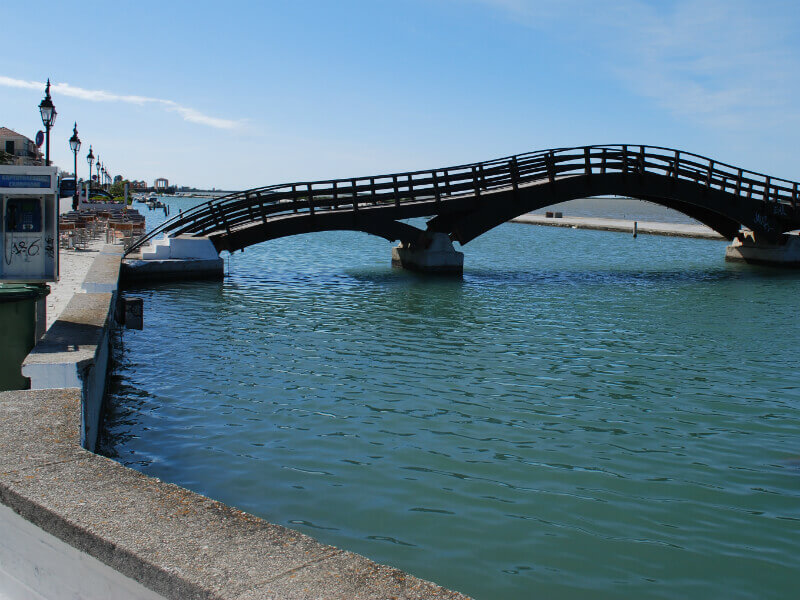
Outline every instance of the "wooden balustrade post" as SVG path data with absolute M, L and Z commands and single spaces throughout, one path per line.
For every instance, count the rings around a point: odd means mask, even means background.
M 711 188 L 712 174 L 714 168 L 714 164 L 715 164 L 713 160 L 710 160 L 707 168 L 706 187 L 707 188 Z
M 770 198 L 771 179 L 768 175 L 765 179 L 764 194 L 764 202 L 769 202 Z
M 737 176 L 735 188 L 735 194 L 737 197 L 740 196 L 741 191 L 742 177 L 742 169 L 738 169 L 737 172 Z
M 679 177 L 680 165 L 680 152 L 676 150 L 674 153 L 674 160 L 673 179 L 677 179 Z
M 352 190 L 352 201 L 353 211 L 356 212 L 358 211 L 358 203 L 357 182 L 356 178 L 351 180 Z
M 546 156 L 546 165 L 548 176 L 549 183 L 553 184 L 555 180 L 555 165 L 554 152 L 550 151 Z
M 607 151 L 604 147 L 601 152 L 601 172 L 602 174 L 606 174 Z
M 314 205 L 313 192 L 313 187 L 310 182 L 307 186 L 308 197 L 307 197 L 310 215 L 313 217 L 315 213 Z
M 218 218 L 214 209 L 214 206 L 211 201 L 208 201 L 207 206 L 216 226 L 219 226 L 219 222 Z
M 590 151 L 588 147 L 585 147 L 584 150 L 585 170 L 584 168 L 585 175 L 592 175 L 592 169 L 590 159 Z
M 231 231 L 229 225 L 228 220 L 225 214 L 222 210 L 223 209 L 219 209 L 220 215 L 223 221 L 227 235 L 230 235 Z
M 517 199 L 518 195 L 519 183 L 519 177 L 517 157 L 513 156 L 509 164 L 510 177 L 511 179 L 514 198 Z
M 432 181 L 434 189 L 435 202 L 438 204 L 441 200 L 441 198 L 437 174 L 435 170 L 431 172 Z
M 292 184 L 292 195 L 293 213 L 297 213 L 299 209 L 298 205 L 297 192 L 297 188 L 296 184 Z
M 627 174 L 628 170 L 627 161 L 627 156 L 628 152 L 627 149 L 627 145 L 623 145 L 622 148 L 622 155 L 621 159 L 622 169 L 623 174 Z
M 245 195 L 245 200 L 247 204 L 247 210 L 250 221 L 254 221 L 255 219 L 253 213 L 249 192 L 246 191 L 244 195 Z
M 333 187 L 332 185 L 333 195 L 333 202 L 334 208 L 338 208 L 338 181 L 333 181 Z
M 445 170 L 444 172 L 445 176 L 445 187 L 446 195 L 448 196 L 452 195 L 451 184 L 449 170 Z
M 479 182 L 478 177 L 477 169 L 474 165 L 471 169 L 472 173 L 473 183 L 473 187 L 476 198 L 480 198 L 481 194 Z
M 798 193 L 798 185 L 795 181 L 795 183 L 793 183 L 792 196 L 792 206 L 794 210 L 796 208 Z
M 398 179 L 396 175 L 392 175 L 393 181 L 393 185 L 394 199 L 395 207 L 399 208 L 399 202 L 400 204 L 399 198 Z

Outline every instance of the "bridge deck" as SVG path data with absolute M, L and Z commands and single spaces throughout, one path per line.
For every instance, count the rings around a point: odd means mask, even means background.
M 238 192 L 198 206 L 171 219 L 133 245 L 132 251 L 159 234 L 210 236 L 219 250 L 233 250 L 276 237 L 329 229 L 354 229 L 393 239 L 412 241 L 422 232 L 399 221 L 416 217 L 432 217 L 427 228 L 449 234 L 451 238 L 464 244 L 494 226 L 528 211 L 578 197 L 613 194 L 646 199 L 683 212 L 731 239 L 743 224 L 765 238 L 777 239 L 783 232 L 798 228 L 800 220 L 797 214 L 798 183 L 752 172 L 679 150 L 649 146 L 610 145 L 548 150 L 448 168 L 345 179 L 282 184 Z

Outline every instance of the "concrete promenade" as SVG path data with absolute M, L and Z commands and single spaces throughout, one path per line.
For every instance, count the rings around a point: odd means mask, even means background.
M 271 523 L 185 489 L 142 474 L 88 450 L 100 426 L 110 343 L 119 291 L 121 247 L 106 245 L 99 249 L 62 253 L 62 282 L 52 288 L 51 326 L 24 364 L 22 372 L 49 389 L 0 392 L 0 546 L 0 598 L 170 599 L 432 599 L 467 600 L 466 596 L 347 551 L 323 544 L 301 533 Z
M 644 234 L 720 240 L 725 239 L 718 233 L 703 224 L 689 224 L 635 221 L 631 220 L 565 216 L 560 218 L 548 217 L 542 215 L 529 213 L 516 218 L 511 222 L 535 225 L 596 230 L 632 233 L 634 228 L 634 223 L 637 223 L 637 234 Z
M 60 278 L 58 282 L 49 284 L 51 291 L 47 298 L 46 327 L 49 329 L 66 307 L 74 295 L 82 291 L 82 284 L 89 270 L 104 244 L 99 240 L 91 240 L 87 245 L 86 249 L 60 249 Z

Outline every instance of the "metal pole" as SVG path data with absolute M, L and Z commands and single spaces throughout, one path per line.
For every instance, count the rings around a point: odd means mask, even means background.
M 77 170 L 77 148 L 74 152 L 74 162 L 75 184 L 75 190 L 73 200 L 73 210 L 77 210 L 79 203 L 78 183 Z
M 46 126 L 46 166 L 50 166 L 50 126 L 48 126 L 50 125 Z

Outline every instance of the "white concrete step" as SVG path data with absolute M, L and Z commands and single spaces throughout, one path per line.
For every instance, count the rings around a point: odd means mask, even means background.
M 178 236 L 155 240 L 150 246 L 143 249 L 141 253 L 142 260 L 206 260 L 219 258 L 218 252 L 208 237 Z

